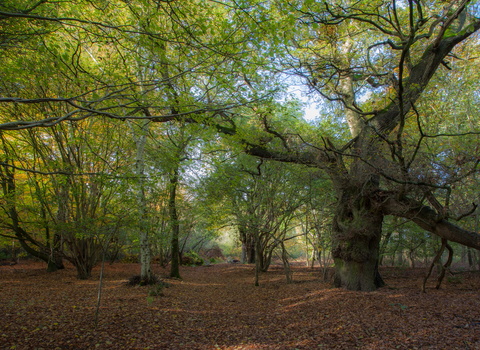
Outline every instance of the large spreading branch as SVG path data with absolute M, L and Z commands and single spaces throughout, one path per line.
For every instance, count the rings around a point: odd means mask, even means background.
M 429 207 L 415 200 L 405 197 L 401 199 L 397 198 L 396 193 L 390 193 L 384 192 L 379 195 L 381 209 L 382 209 L 385 215 L 392 215 L 405 218 L 410 220 L 425 230 L 450 241 L 458 243 L 476 249 L 480 249 L 480 234 L 466 230 L 440 217 L 436 211 Z

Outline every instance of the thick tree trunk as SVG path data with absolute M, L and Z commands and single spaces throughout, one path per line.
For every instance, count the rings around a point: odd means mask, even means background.
M 370 205 L 368 197 L 358 195 L 358 191 L 353 188 L 345 191 L 339 200 L 333 224 L 332 250 L 332 254 L 335 264 L 335 274 L 334 283 L 336 287 L 344 287 L 349 290 L 373 291 L 382 285 L 381 278 L 377 278 L 378 270 L 378 263 L 380 242 L 382 230 L 383 214 L 379 211 L 374 210 Z

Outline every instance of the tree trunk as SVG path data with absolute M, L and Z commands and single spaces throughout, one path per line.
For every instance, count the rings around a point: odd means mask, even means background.
M 252 264 L 255 263 L 256 259 L 255 260 L 256 254 L 255 245 L 255 241 L 252 236 L 253 235 L 248 235 L 247 238 L 247 260 L 248 264 Z
M 284 268 L 284 270 L 286 277 L 286 282 L 287 284 L 291 284 L 293 281 L 293 271 L 292 273 L 291 268 L 290 264 L 288 260 L 288 253 L 285 248 L 284 242 L 282 240 L 281 245 L 282 251 L 282 255 L 281 255 Z
M 141 277 L 142 281 L 150 281 L 152 277 L 151 266 L 151 253 L 146 216 L 147 208 L 144 179 L 145 174 L 144 169 L 144 158 L 145 148 L 150 121 L 145 121 L 140 127 L 140 131 L 136 132 L 135 128 L 129 123 L 134 136 L 137 150 L 136 151 L 136 155 L 135 174 L 137 178 L 137 195 L 138 225 L 140 249 L 141 271 Z
M 245 229 L 239 225 L 239 227 L 240 239 L 242 244 L 241 259 L 241 263 L 243 264 L 247 262 L 247 239 L 247 235 Z
M 180 278 L 179 267 L 180 260 L 179 249 L 179 224 L 176 206 L 176 190 L 178 182 L 178 167 L 174 169 L 174 170 L 172 175 L 170 179 L 170 193 L 169 202 L 170 222 L 172 231 L 171 246 L 171 266 L 170 277 Z
M 255 286 L 259 286 L 259 275 L 261 267 L 261 255 L 262 257 L 260 246 L 260 240 L 258 230 L 256 230 L 255 235 L 254 242 L 255 240 Z
M 267 272 L 271 263 L 273 252 L 274 249 L 269 249 L 268 251 L 265 249 L 263 249 L 263 254 L 261 254 L 262 259 L 261 260 L 261 271 L 263 272 Z
M 422 288 L 422 292 L 425 293 L 426 291 L 426 283 L 431 274 L 432 271 L 434 266 L 437 264 L 442 255 L 444 250 L 447 243 L 447 240 L 442 240 L 442 244 L 434 259 L 431 264 L 423 281 Z
M 403 236 L 401 232 L 398 232 L 398 240 L 399 244 L 397 254 L 397 264 L 401 266 L 404 264 L 404 258 L 403 260 L 404 255 L 403 246 L 402 248 L 403 242 Z
M 49 262 L 51 259 L 49 254 L 45 253 L 45 251 L 49 251 L 44 246 L 35 241 L 29 233 L 20 226 L 20 221 L 19 216 L 16 210 L 16 193 L 15 172 L 10 170 L 8 166 L 4 166 L 0 170 L 0 182 L 6 202 L 7 209 L 7 213 L 11 221 L 10 227 L 14 233 L 21 246 L 27 253 L 40 259 L 47 263 L 47 268 Z M 14 243 L 12 243 L 12 259 L 15 255 Z M 31 247 L 30 244 L 38 247 L 38 250 Z M 8 159 L 3 161 L 7 164 L 9 163 Z
M 415 267 L 415 258 L 416 256 L 414 251 L 410 251 L 409 254 L 410 262 L 410 266 L 413 270 Z
M 385 235 L 383 239 L 380 251 L 380 256 L 379 265 L 383 265 L 383 261 L 385 256 L 386 249 L 387 247 L 393 232 L 393 230 L 389 230 Z
M 446 246 L 447 250 L 448 249 L 449 254 L 447 260 L 447 262 L 442 266 L 442 270 L 440 274 L 437 279 L 437 282 L 436 289 L 439 289 L 444 278 L 445 274 L 447 270 L 450 270 L 451 264 L 453 260 L 454 251 L 453 250 L 451 246 L 450 246 L 447 241 Z
M 315 248 L 312 249 L 311 260 L 311 264 L 310 266 L 312 270 L 314 268 L 314 264 L 317 256 L 318 256 L 318 254 L 315 249 Z
M 476 259 L 479 272 L 480 270 L 480 250 L 477 250 Z
M 240 260 L 242 264 L 245 264 L 247 261 L 247 253 L 246 244 L 247 243 L 243 242 L 242 243 L 241 260 Z
M 62 251 L 63 249 L 63 239 L 65 236 L 65 230 L 67 229 L 67 225 L 69 221 L 69 200 L 70 202 L 69 194 L 70 190 L 69 179 L 65 177 L 65 180 L 61 183 L 59 191 L 57 195 L 58 201 L 58 207 L 56 216 L 57 218 L 57 225 L 56 232 L 53 239 L 52 249 Z M 64 269 L 63 263 L 61 258 L 56 258 L 58 259 L 54 259 L 54 263 L 57 269 Z M 52 271 L 57 271 L 54 267 Z M 49 265 L 52 265 L 49 261 Z
M 442 272 L 443 268 L 442 256 L 445 247 L 443 245 L 443 239 L 441 240 L 440 237 L 436 236 L 434 238 L 436 245 L 436 246 L 440 246 L 442 247 L 441 250 L 442 252 L 436 260 L 435 266 L 436 264 L 436 271 L 438 277 Z M 441 245 L 440 242 L 441 241 L 442 241 Z
M 336 287 L 344 287 L 350 290 L 372 291 L 381 286 L 381 278 L 377 277 L 378 271 L 378 263 L 380 242 L 382 230 L 383 215 L 380 211 L 376 211 L 370 207 L 370 203 L 367 196 L 354 196 L 359 191 L 353 188 L 344 192 L 341 199 L 339 198 L 333 224 L 332 250 L 332 254 L 335 264 L 335 274 L 334 283 Z
M 307 268 L 310 267 L 309 262 L 309 253 L 307 237 L 306 227 L 305 230 L 305 249 L 306 255 L 305 253 L 306 262 L 306 266 Z

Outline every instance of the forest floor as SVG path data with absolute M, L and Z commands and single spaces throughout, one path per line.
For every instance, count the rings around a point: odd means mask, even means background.
M 294 283 L 287 285 L 281 266 L 272 266 L 271 270 L 260 275 L 260 287 L 253 287 L 253 265 L 218 264 L 207 267 L 181 267 L 182 280 L 165 279 L 171 286 L 163 290 L 164 296 L 149 296 L 152 287 L 130 287 L 126 285 L 127 278 L 140 272 L 140 265 L 116 263 L 105 267 L 101 304 L 97 329 L 94 328 L 94 316 L 98 294 L 100 267 L 95 268 L 91 280 L 76 280 L 76 270 L 70 265 L 64 270 L 49 274 L 45 272 L 45 263 L 21 263 L 16 266 L 0 266 L 0 349 L 7 349 L 421 349 L 480 349 L 480 273 L 467 272 L 446 278 L 440 290 L 435 289 L 435 278 L 431 276 L 426 293 L 419 292 L 425 269 L 380 268 L 387 286 L 374 292 L 353 292 L 331 287 L 331 282 L 323 283 L 319 268 L 294 267 Z M 169 271 L 154 265 L 154 272 L 161 277 Z

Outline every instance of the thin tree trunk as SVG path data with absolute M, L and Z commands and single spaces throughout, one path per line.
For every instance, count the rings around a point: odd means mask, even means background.
M 150 121 L 145 121 L 140 127 L 138 133 L 129 121 L 129 125 L 132 131 L 136 145 L 136 157 L 135 174 L 137 178 L 137 201 L 138 223 L 140 250 L 141 270 L 141 277 L 142 281 L 150 281 L 152 277 L 151 266 L 151 251 L 148 233 L 148 226 L 146 217 L 147 213 L 147 206 L 145 192 L 145 173 L 144 169 L 145 167 L 144 160 L 145 148 Z
M 255 233 L 255 286 L 259 286 L 259 274 L 261 267 L 261 257 L 260 240 L 258 230 L 258 228 Z
M 422 292 L 425 293 L 426 291 L 426 283 L 429 277 L 430 276 L 434 266 L 437 264 L 441 257 L 446 246 L 448 240 L 442 239 L 442 244 L 434 259 L 431 264 L 429 269 L 424 279 L 422 286 Z
M 451 264 L 453 260 L 453 255 L 454 253 L 452 248 L 447 241 L 446 245 L 445 245 L 449 253 L 449 255 L 447 261 L 443 267 L 442 265 L 443 268 L 441 273 L 437 280 L 436 290 L 437 289 L 439 289 L 444 278 L 445 274 L 446 271 L 450 269 Z
M 306 255 L 305 253 L 306 262 L 306 266 L 308 269 L 309 265 L 309 247 L 307 237 L 307 229 L 306 225 L 305 228 L 303 227 L 303 223 L 301 226 L 302 231 L 303 230 L 304 230 L 305 240 L 304 238 L 305 244 L 305 249 Z
M 293 274 L 291 270 L 290 264 L 288 260 L 288 254 L 285 248 L 283 240 L 281 243 L 282 253 L 282 258 L 284 269 L 284 270 L 286 277 L 287 284 L 291 284 L 293 281 Z
M 170 185 L 169 208 L 171 229 L 172 233 L 171 244 L 171 264 L 170 277 L 181 278 L 179 270 L 180 261 L 179 246 L 179 224 L 177 211 L 176 204 L 176 190 L 178 183 L 178 165 L 173 171 L 173 173 L 170 178 Z
M 397 252 L 397 263 L 399 266 L 403 266 L 404 262 L 404 252 L 402 248 L 402 244 L 403 236 L 401 232 L 398 232 L 398 240 L 399 244 Z M 414 262 L 410 265 L 413 267 L 414 267 Z

